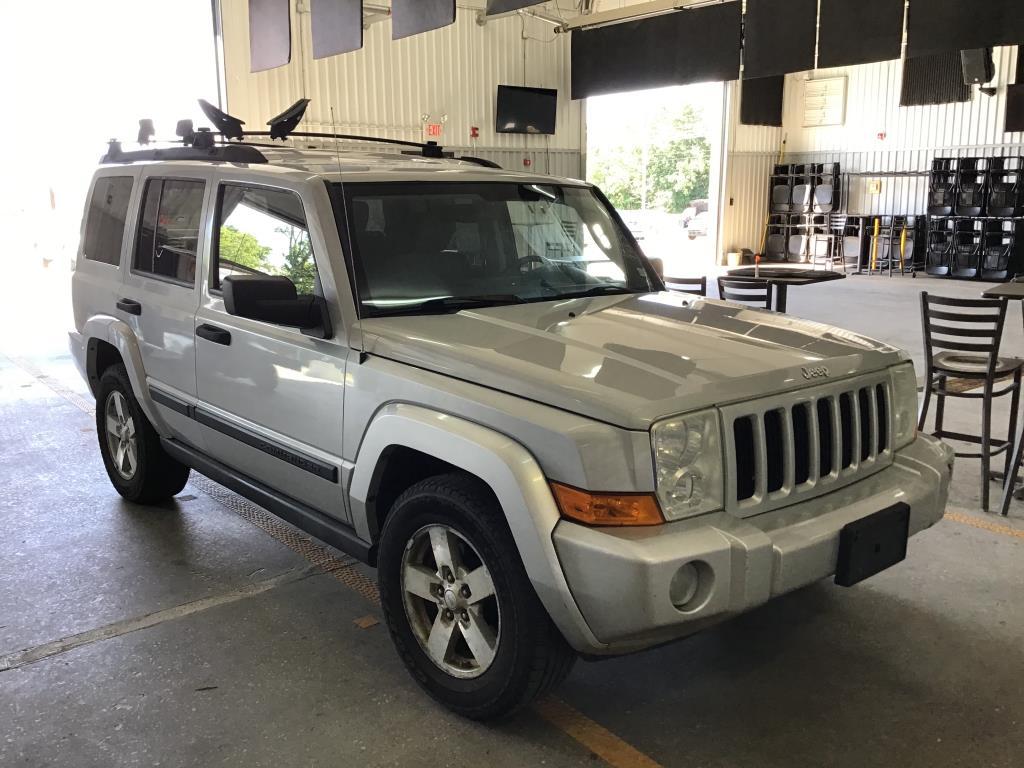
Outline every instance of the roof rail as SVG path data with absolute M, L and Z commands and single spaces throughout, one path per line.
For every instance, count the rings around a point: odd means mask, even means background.
M 179 146 L 122 152 L 120 142 L 111 141 L 107 153 L 100 160 L 100 164 L 124 164 L 141 161 L 180 160 L 187 160 L 252 164 L 266 164 L 268 161 L 265 155 L 253 146 L 242 144 L 220 144 L 207 148 L 191 146 Z
M 471 156 L 457 156 L 455 159 L 476 164 L 488 168 L 501 169 L 501 166 L 496 162 L 482 158 Z

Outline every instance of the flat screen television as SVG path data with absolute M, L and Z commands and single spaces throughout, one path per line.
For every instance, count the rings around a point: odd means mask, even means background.
M 557 95 L 557 90 L 553 89 L 499 85 L 497 93 L 496 124 L 496 133 L 555 134 Z

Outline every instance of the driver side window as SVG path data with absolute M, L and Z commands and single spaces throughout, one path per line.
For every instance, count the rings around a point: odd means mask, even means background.
M 294 282 L 298 295 L 320 293 L 320 284 L 301 199 L 292 191 L 236 184 L 222 184 L 218 190 L 216 241 L 211 268 L 211 291 L 219 291 L 225 277 L 243 274 L 281 275 Z

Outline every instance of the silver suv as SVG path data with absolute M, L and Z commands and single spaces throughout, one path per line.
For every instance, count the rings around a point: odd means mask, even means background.
M 401 657 L 420 686 L 453 711 L 481 720 L 511 712 L 566 677 L 575 657 L 619 654 L 675 639 L 827 576 L 848 586 L 904 558 L 908 537 L 941 519 L 953 457 L 944 444 L 916 432 L 916 378 L 907 354 L 854 333 L 750 307 L 668 291 L 602 193 L 587 183 L 491 168 L 476 160 L 235 145 L 109 154 L 93 179 L 74 276 L 74 357 L 96 396 L 99 445 L 111 483 L 126 500 L 152 504 L 182 491 L 191 468 L 233 489 L 314 536 L 376 567 L 386 622 Z

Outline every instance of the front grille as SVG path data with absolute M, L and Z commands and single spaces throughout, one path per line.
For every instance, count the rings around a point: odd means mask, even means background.
M 767 511 L 828 492 L 876 471 L 891 463 L 891 397 L 888 375 L 881 373 L 832 383 L 771 398 L 728 406 L 722 409 L 727 443 L 727 507 L 743 516 Z

